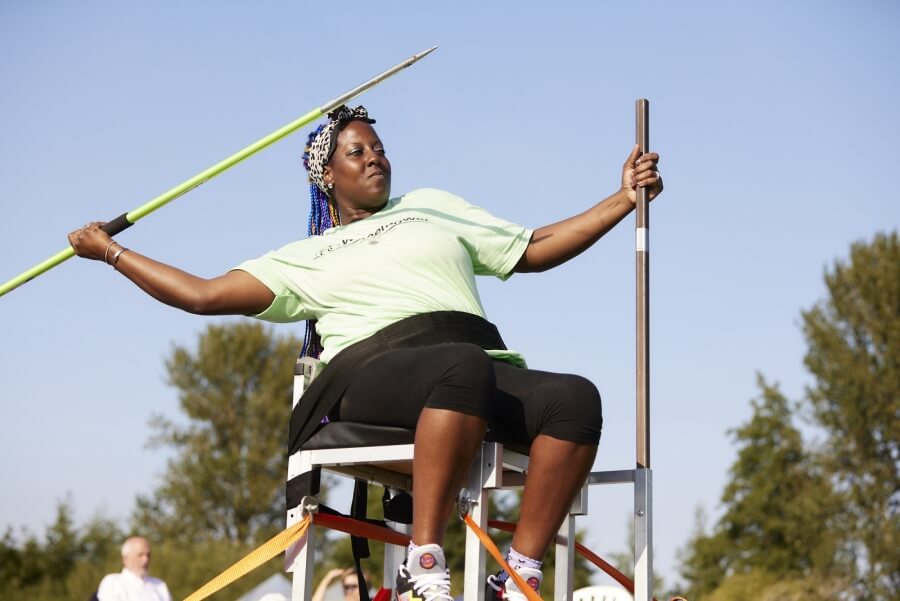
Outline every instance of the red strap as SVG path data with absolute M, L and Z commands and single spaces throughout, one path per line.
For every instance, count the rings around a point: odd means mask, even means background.
M 322 513 L 316 513 L 313 517 L 313 523 L 331 529 L 362 537 L 400 546 L 407 546 L 410 539 L 409 535 L 394 531 L 388 528 L 341 516 Z

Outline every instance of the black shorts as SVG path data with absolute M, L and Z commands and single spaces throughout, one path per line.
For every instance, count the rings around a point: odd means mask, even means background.
M 414 429 L 422 408 L 447 409 L 488 419 L 493 438 L 504 443 L 527 448 L 539 434 L 581 444 L 598 445 L 602 424 L 601 399 L 596 387 L 584 377 L 519 368 L 492 358 L 477 345 L 465 343 L 442 343 L 428 346 L 392 349 L 371 362 L 354 376 L 339 405 L 335 417 L 342 420 Z

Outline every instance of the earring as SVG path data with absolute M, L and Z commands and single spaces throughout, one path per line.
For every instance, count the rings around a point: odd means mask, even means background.
M 332 190 L 334 189 L 334 185 L 333 182 L 327 184 L 327 188 L 330 190 Z

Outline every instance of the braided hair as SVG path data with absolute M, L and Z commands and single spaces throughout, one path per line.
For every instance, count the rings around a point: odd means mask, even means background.
M 309 134 L 302 161 L 309 175 L 310 209 L 307 232 L 309 236 L 320 235 L 332 227 L 341 225 L 338 208 L 332 197 L 333 191 L 324 182 L 324 169 L 330 160 L 335 150 L 339 133 L 352 121 L 363 121 L 372 125 L 376 121 L 369 118 L 367 110 L 361 105 L 351 109 L 343 105 L 328 114 L 328 122 L 321 125 Z M 320 338 L 315 328 L 316 320 L 307 320 L 303 347 L 301 351 L 301 356 L 319 357 L 323 349 Z

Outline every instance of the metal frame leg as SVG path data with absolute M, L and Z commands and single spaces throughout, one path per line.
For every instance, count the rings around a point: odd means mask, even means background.
M 587 515 L 589 482 L 586 481 L 574 498 L 568 513 L 558 531 L 559 541 L 555 547 L 554 597 L 556 601 L 572 601 L 572 591 L 574 584 L 574 568 L 576 551 L 575 547 L 576 539 L 576 522 L 575 517 L 581 515 Z
M 303 538 L 297 544 L 302 546 L 297 554 L 293 570 L 292 593 L 292 601 L 310 601 L 312 595 L 314 580 L 314 549 L 317 526 L 311 524 Z
M 652 534 L 652 471 L 648 468 L 639 468 L 635 470 L 634 491 L 634 534 L 635 590 L 634 597 L 635 601 L 650 601 L 653 597 Z
M 310 601 L 313 589 L 313 580 L 315 564 L 315 542 L 318 528 L 311 522 L 303 537 L 286 550 L 286 571 L 293 572 L 292 587 L 292 601 Z M 306 511 L 316 511 L 318 504 L 314 497 L 304 497 L 300 505 L 288 511 L 288 526 L 303 520 Z
M 405 559 L 406 553 L 406 547 L 385 543 L 384 548 L 383 584 L 384 588 L 394 589 L 396 576 L 400 566 Z M 411 534 L 411 526 L 409 525 L 390 521 L 386 521 L 387 526 L 397 531 L 407 534 Z M 387 487 L 391 498 L 401 491 L 392 487 Z
M 473 502 L 469 507 L 469 515 L 479 528 L 486 531 L 488 519 L 488 501 L 486 487 L 496 485 L 498 469 L 502 469 L 502 456 L 497 457 L 501 447 L 495 443 L 483 443 L 481 449 L 476 457 L 470 470 L 467 485 Z M 471 529 L 466 528 L 464 583 L 464 601 L 484 601 L 484 593 L 486 578 L 486 561 L 487 553 L 477 536 Z
M 574 515 L 568 514 L 559 528 L 558 535 L 562 538 L 557 543 L 555 547 L 554 600 L 559 601 L 572 601 L 571 589 L 574 579 L 574 545 L 576 532 Z

